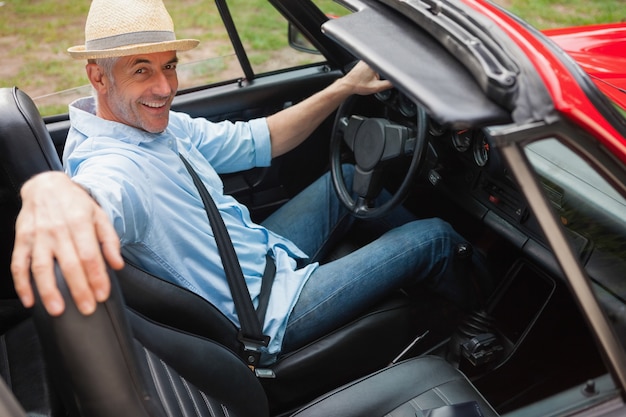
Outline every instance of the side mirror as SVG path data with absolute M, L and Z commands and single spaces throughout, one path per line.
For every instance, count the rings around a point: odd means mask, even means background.
M 298 51 L 306 53 L 319 55 L 321 54 L 313 45 L 303 34 L 302 32 L 291 23 L 289 23 L 288 28 L 288 39 L 290 47 Z

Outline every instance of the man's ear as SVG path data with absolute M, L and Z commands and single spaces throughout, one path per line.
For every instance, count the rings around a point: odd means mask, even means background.
M 104 94 L 107 90 L 106 85 L 106 77 L 100 66 L 94 63 L 89 62 L 86 66 L 86 72 L 89 80 L 92 86 L 96 89 L 98 93 Z

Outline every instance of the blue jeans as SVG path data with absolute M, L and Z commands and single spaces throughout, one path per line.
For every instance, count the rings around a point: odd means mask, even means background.
M 464 307 L 473 295 L 472 286 L 466 268 L 460 268 L 454 264 L 457 245 L 466 241 L 448 224 L 439 218 L 416 220 L 401 206 L 381 221 L 391 229 L 369 244 L 337 260 L 321 265 L 312 273 L 290 315 L 282 348 L 283 353 L 294 350 L 351 321 L 366 309 L 398 289 L 420 283 Z M 352 217 L 336 197 L 330 177 L 327 173 L 262 222 L 265 227 L 291 240 L 315 261 L 320 260 L 334 242 L 340 239 L 354 221 Z M 346 165 L 343 170 L 347 185 L 350 190 L 353 167 Z

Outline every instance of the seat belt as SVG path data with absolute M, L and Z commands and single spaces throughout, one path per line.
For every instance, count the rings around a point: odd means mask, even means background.
M 268 252 L 266 255 L 266 266 L 262 278 L 262 282 L 259 297 L 259 301 L 256 312 L 259 322 L 262 326 L 265 320 L 265 317 L 269 302 L 272 285 L 274 281 L 276 270 L 276 266 L 274 261 Z
M 266 254 L 266 267 L 263 275 L 259 306 L 259 310 L 255 311 L 238 259 L 228 232 L 218 209 L 201 179 L 191 165 L 183 156 L 178 154 L 189 172 L 201 196 L 215 239 L 231 292 L 236 311 L 240 322 L 240 328 L 237 338 L 242 343 L 244 351 L 243 359 L 253 371 L 258 364 L 262 347 L 268 347 L 270 337 L 262 334 L 262 326 L 269 299 L 269 295 L 275 273 L 275 265 L 273 259 Z

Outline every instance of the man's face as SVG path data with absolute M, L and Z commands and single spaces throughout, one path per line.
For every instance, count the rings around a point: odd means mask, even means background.
M 120 58 L 113 67 L 113 80 L 106 79 L 106 89 L 104 94 L 100 94 L 98 113 L 103 118 L 139 128 L 152 133 L 158 133 L 164 131 L 168 124 L 170 107 L 178 87 L 178 82 L 176 70 L 177 58 L 175 50 L 164 52 L 141 55 L 136 55 Z

